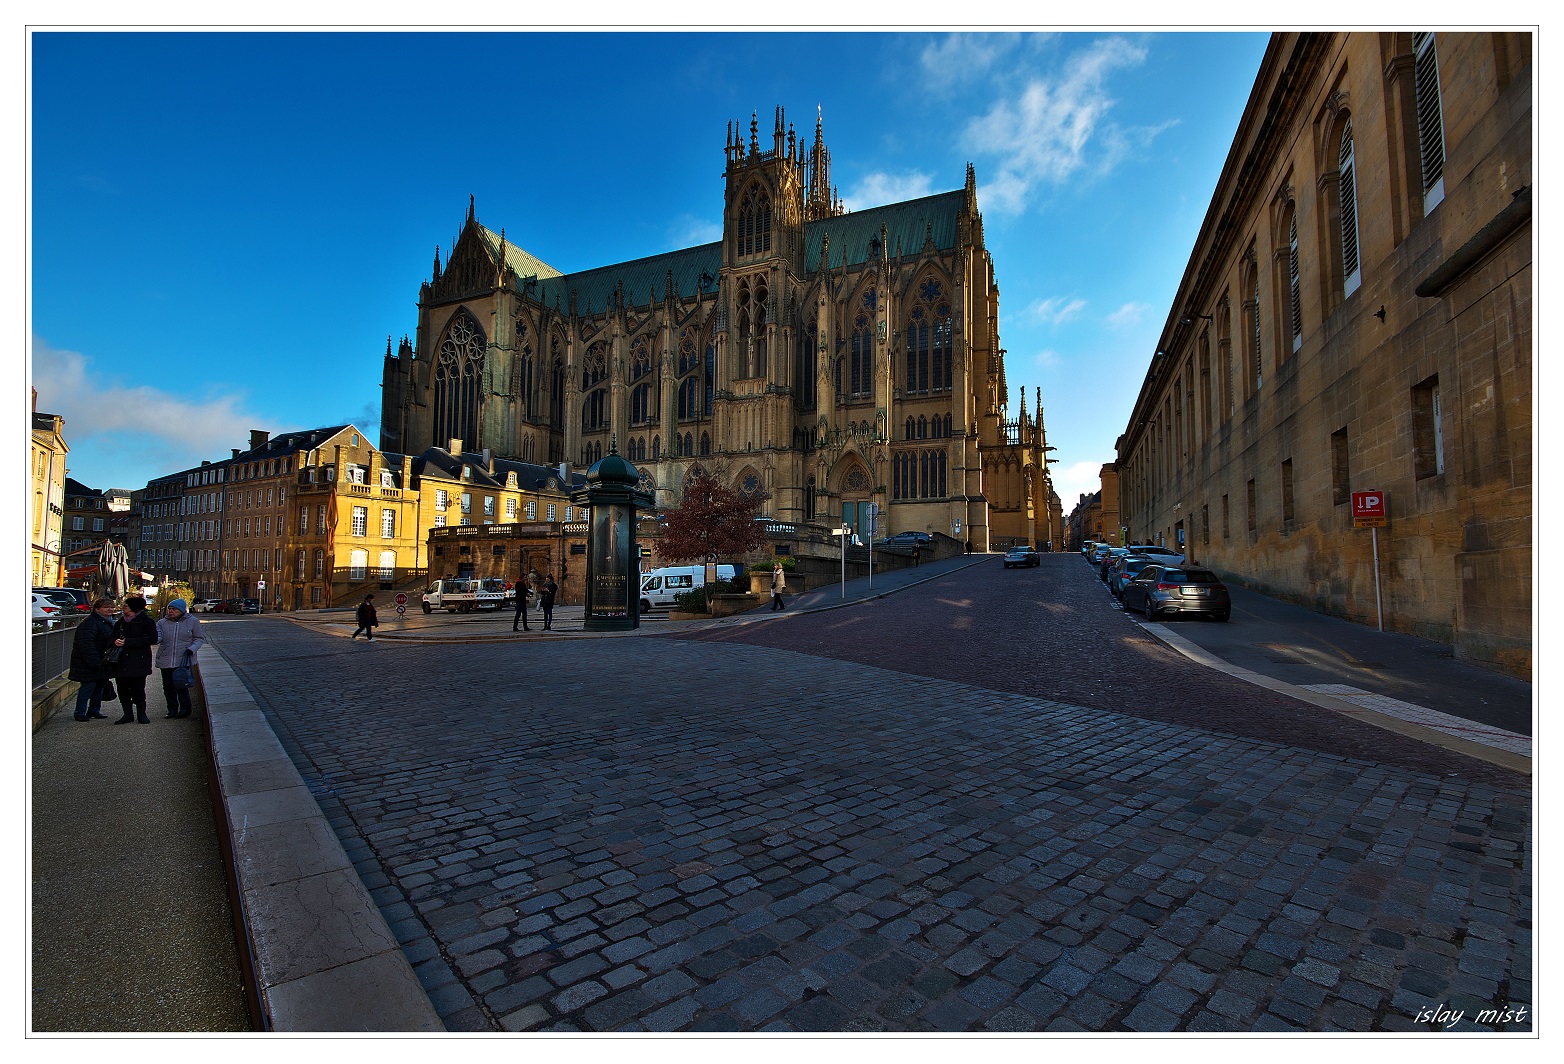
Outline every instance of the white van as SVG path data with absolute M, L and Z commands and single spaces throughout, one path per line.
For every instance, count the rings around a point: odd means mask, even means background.
M 653 609 L 667 609 L 673 607 L 675 595 L 697 588 L 703 587 L 705 583 L 705 565 L 687 565 L 657 568 L 643 575 L 640 594 L 640 611 L 645 614 Z M 737 572 L 733 564 L 721 564 L 716 567 L 718 581 L 731 581 Z

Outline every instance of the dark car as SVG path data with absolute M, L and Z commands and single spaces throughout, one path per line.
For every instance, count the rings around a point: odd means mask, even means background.
M 914 531 L 903 531 L 888 537 L 883 541 L 884 545 L 891 546 L 897 545 L 910 546 L 920 546 L 932 544 L 932 535 L 926 532 Z
M 260 613 L 260 605 L 259 600 L 251 598 L 247 598 L 239 601 L 238 606 L 240 607 L 234 612 L 251 613 Z
M 87 592 L 81 589 L 46 587 L 32 587 L 32 593 L 44 596 L 62 606 L 62 612 L 86 614 L 91 612 L 91 606 Z
M 1129 554 L 1123 556 L 1114 562 L 1110 569 L 1108 584 L 1110 592 L 1117 598 L 1122 599 L 1124 586 L 1149 564 L 1159 564 L 1149 557 L 1138 554 Z
M 1005 568 L 1016 567 L 1035 567 L 1040 565 L 1040 555 L 1029 546 L 1022 545 L 1010 548 L 1005 554 L 1003 563 Z
M 1124 586 L 1122 600 L 1126 610 L 1141 610 L 1149 620 L 1182 615 L 1211 616 L 1220 621 L 1227 621 L 1231 613 L 1231 603 L 1228 589 L 1212 570 L 1191 566 L 1172 567 L 1154 563 L 1144 567 Z
M 1098 570 L 1099 578 L 1106 583 L 1109 575 L 1109 568 L 1116 559 L 1132 553 L 1132 549 L 1127 547 L 1109 547 L 1098 552 L 1095 564 Z

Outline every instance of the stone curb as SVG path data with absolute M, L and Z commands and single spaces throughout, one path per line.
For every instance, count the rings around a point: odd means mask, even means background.
M 1532 774 L 1532 759 L 1523 755 L 1492 747 L 1359 706 L 1340 698 L 1302 688 L 1226 662 L 1188 640 L 1169 631 L 1163 623 L 1148 622 L 1140 625 L 1145 631 L 1190 660 L 1235 678 L 1359 720 L 1372 726 L 1397 733 L 1516 772 L 1528 775 Z
M 231 844 L 231 870 L 241 911 L 237 915 L 247 937 L 266 1029 L 281 1032 L 444 1032 L 442 1022 L 334 832 L 261 710 L 216 647 L 209 641 L 198 671 L 206 708 L 209 743 Z

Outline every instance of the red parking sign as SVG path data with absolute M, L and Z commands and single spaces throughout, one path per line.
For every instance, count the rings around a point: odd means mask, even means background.
M 1373 491 L 1352 492 L 1352 502 L 1354 527 L 1384 527 L 1387 523 L 1386 499 L 1383 491 Z

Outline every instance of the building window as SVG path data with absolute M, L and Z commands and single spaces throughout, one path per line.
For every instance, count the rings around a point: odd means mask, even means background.
M 569 523 L 572 519 L 572 507 L 568 505 L 564 507 L 563 520 Z
M 1257 535 L 1258 528 L 1257 521 L 1257 507 L 1256 484 L 1255 480 L 1251 479 L 1246 483 L 1247 505 L 1247 529 L 1252 542 Z
M 103 519 L 99 518 L 94 518 L 92 524 L 92 530 L 95 532 L 103 532 L 105 523 Z
M 853 324 L 850 343 L 850 374 L 848 398 L 853 399 L 872 397 L 873 390 L 874 342 L 873 326 L 867 315 L 859 314 Z
M 506 517 L 508 521 L 514 521 L 517 513 L 517 506 L 516 499 L 507 497 L 505 507 Z
M 366 471 L 363 467 L 354 465 L 347 466 L 348 478 L 348 483 L 361 485 L 366 483 Z
M 323 577 L 324 573 L 324 551 L 318 548 L 314 553 L 314 575 L 317 579 Z
M 327 531 L 327 514 L 328 508 L 324 504 L 318 507 L 317 514 L 317 534 L 324 535 Z
M 396 564 L 394 551 L 385 550 L 380 552 L 379 559 L 379 569 L 377 575 L 382 581 L 389 581 L 394 579 Z
M 367 574 L 367 551 L 362 549 L 356 549 L 351 552 L 350 559 L 350 568 L 349 579 L 353 581 L 361 581 L 365 579 Z
M 310 589 L 310 600 L 312 605 L 318 606 L 322 600 L 322 588 L 318 585 L 312 585 Z
M 447 522 L 446 515 L 442 514 L 437 514 L 434 518 L 434 523 L 433 527 L 441 528 L 446 527 Z
M 537 501 L 528 499 L 525 510 L 526 520 L 535 522 L 537 514 Z
M 445 489 L 436 489 L 435 494 L 435 507 L 436 511 L 443 511 L 447 509 L 448 505 L 448 495 Z
M 1246 360 L 1248 370 L 1247 381 L 1247 393 L 1251 395 L 1258 392 L 1263 384 L 1262 360 L 1263 354 L 1261 339 L 1259 271 L 1255 266 L 1252 246 L 1248 268 L 1249 275 L 1243 311 L 1247 318 L 1246 340 L 1249 348 Z
M 492 518 L 495 514 L 495 499 L 491 496 L 485 496 L 483 499 L 483 516 Z
M 1439 381 L 1436 374 L 1412 389 L 1415 476 L 1419 479 L 1440 475 L 1445 471 L 1442 431 L 1442 414 Z
M 1295 211 L 1289 216 L 1288 237 L 1289 317 L 1291 337 L 1291 350 L 1296 353 L 1302 346 L 1301 291 L 1299 261 L 1299 252 L 1296 217 Z
M 1201 508 L 1201 518 L 1202 540 L 1203 545 L 1209 545 L 1210 541 L 1210 532 L 1209 509 L 1208 505 L 1203 504 Z
M 460 510 L 462 514 L 470 514 L 472 511 L 472 497 L 470 492 L 463 492 L 460 497 Z
M 394 509 L 382 509 L 381 537 L 388 539 L 395 537 L 395 524 L 396 514 Z
M 78 516 L 71 519 L 71 527 L 72 531 L 85 531 L 85 519 Z
M 1414 33 L 1415 73 L 1415 87 L 1422 180 L 1423 208 L 1425 217 L 1442 201 L 1444 194 L 1443 172 L 1445 159 L 1445 149 L 1435 36 L 1432 32 Z
M 486 346 L 486 339 L 475 318 L 463 308 L 453 317 L 437 350 L 434 372 L 434 438 L 441 441 L 463 440 L 463 450 L 476 446 L 478 417 Z
M 1333 502 L 1336 506 L 1350 502 L 1351 494 L 1348 443 L 1348 430 L 1344 427 L 1332 434 L 1330 440 Z
M 761 253 L 769 251 L 771 246 L 771 207 L 769 198 L 762 188 L 754 185 L 745 195 L 740 204 L 737 222 L 738 254 L 742 256 Z
M 1282 506 L 1284 525 L 1289 525 L 1295 520 L 1293 486 L 1293 464 L 1290 458 L 1283 461 L 1281 467 Z
M 556 504 L 547 504 L 546 518 L 548 522 L 552 522 L 556 520 Z
M 1350 296 L 1361 284 L 1354 154 L 1352 124 L 1350 118 L 1344 123 L 1339 151 L 1339 188 L 1343 287 L 1343 296 Z
M 394 478 L 393 473 L 389 470 L 382 470 L 380 474 L 380 486 L 386 488 L 390 488 L 394 487 Z
M 363 537 L 367 535 L 367 507 L 353 506 L 352 512 L 351 535 L 355 537 Z

